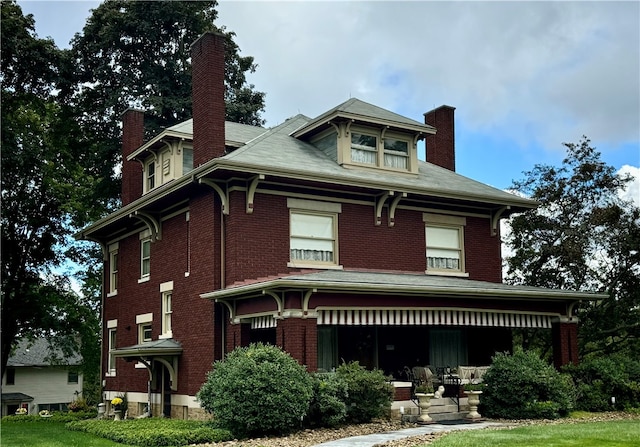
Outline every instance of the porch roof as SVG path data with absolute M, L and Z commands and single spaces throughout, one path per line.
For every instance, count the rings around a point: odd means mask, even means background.
M 126 347 L 118 348 L 113 351 L 113 356 L 118 357 L 126 358 L 137 357 L 170 356 L 179 355 L 184 351 L 180 343 L 172 339 L 161 339 Z
M 326 270 L 300 274 L 288 275 L 232 285 L 226 288 L 202 294 L 201 298 L 214 299 L 239 298 L 260 295 L 269 292 L 292 290 L 312 290 L 318 292 L 343 292 L 385 294 L 457 296 L 472 298 L 497 298 L 523 300 L 541 300 L 564 301 L 599 300 L 605 299 L 609 295 L 603 294 L 555 289 L 471 280 L 464 278 L 419 274 L 334 270 Z

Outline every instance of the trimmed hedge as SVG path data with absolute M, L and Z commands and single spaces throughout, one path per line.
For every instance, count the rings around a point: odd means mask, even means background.
M 533 352 L 525 352 L 520 350 L 511 355 L 500 353 L 494 356 L 492 364 L 484 377 L 484 381 L 487 385 L 481 399 L 481 413 L 488 417 L 514 419 L 554 419 L 566 415 L 574 408 L 575 400 L 575 391 L 570 376 L 560 373 L 552 366 L 548 364 Z
M 337 378 L 346 384 L 348 396 L 345 402 L 347 411 L 347 421 L 354 423 L 365 423 L 370 421 L 375 418 L 387 416 L 393 399 L 394 389 L 389 380 L 382 370 L 377 369 L 371 370 L 367 370 L 356 361 L 348 363 L 344 363 L 339 366 L 336 371 Z
M 213 414 L 218 425 L 229 430 L 239 437 L 259 436 L 286 433 L 300 427 L 303 419 L 307 413 L 312 396 L 312 379 L 305 369 L 287 353 L 275 346 L 258 343 L 245 347 L 236 348 L 223 360 L 214 362 L 213 370 L 208 373 L 206 381 L 198 392 L 197 397 L 205 410 Z
M 93 411 L 77 412 L 52 412 L 50 417 L 42 418 L 38 414 L 32 415 L 11 415 L 2 417 L 2 423 L 16 423 L 20 424 L 24 423 L 41 422 L 60 422 L 64 423 L 74 421 L 91 419 L 95 419 L 97 416 L 97 410 L 91 410 Z
M 66 423 L 65 428 L 75 431 L 82 431 L 120 443 L 145 447 L 178 446 L 229 441 L 235 437 L 227 430 L 212 427 L 211 423 L 198 421 L 176 420 L 156 418 L 125 420 L 117 422 L 110 420 L 91 420 Z

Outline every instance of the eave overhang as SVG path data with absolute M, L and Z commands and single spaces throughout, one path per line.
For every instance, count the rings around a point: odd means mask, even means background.
M 163 357 L 178 356 L 182 354 L 183 350 L 182 346 L 178 342 L 168 339 L 163 339 L 139 344 L 127 347 L 118 348 L 113 351 L 113 355 L 116 357 L 125 358 L 140 358 Z
M 442 296 L 485 299 L 489 298 L 498 299 L 537 301 L 593 301 L 605 299 L 608 295 L 602 294 L 522 286 L 513 286 L 505 284 L 423 275 L 363 272 L 328 271 L 324 272 L 289 276 L 267 281 L 235 286 L 202 294 L 201 298 L 217 300 L 224 299 L 245 298 L 262 295 L 267 292 L 298 291 L 312 290 L 316 293 L 360 293 L 398 295 Z
M 175 139 L 192 140 L 193 136 L 191 134 L 179 132 L 172 130 L 165 130 L 141 146 L 129 155 L 126 157 L 127 161 L 129 161 L 140 158 L 140 156 L 146 152 L 150 152 L 154 146 L 155 146 L 163 140 L 169 138 Z

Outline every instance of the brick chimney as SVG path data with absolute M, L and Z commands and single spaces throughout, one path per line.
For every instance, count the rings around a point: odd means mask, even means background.
M 435 127 L 437 131 L 435 135 L 430 134 L 426 136 L 426 156 L 427 162 L 432 163 L 455 172 L 455 144 L 454 121 L 454 114 L 455 108 L 447 105 L 443 105 L 435 109 L 425 113 L 425 124 Z
M 143 176 L 143 169 L 139 161 L 135 160 L 127 161 L 127 157 L 142 145 L 144 140 L 144 112 L 139 110 L 132 109 L 128 109 L 121 115 L 123 128 L 122 147 L 122 182 L 121 197 L 123 206 L 132 202 L 142 196 Z
M 193 158 L 194 168 L 212 159 L 224 155 L 225 147 L 225 103 L 224 99 L 225 85 L 225 65 L 224 61 L 225 45 L 225 35 L 208 31 L 201 36 L 191 45 L 192 69 L 193 130 Z

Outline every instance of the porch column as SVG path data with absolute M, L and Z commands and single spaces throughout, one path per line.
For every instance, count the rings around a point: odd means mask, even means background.
M 287 318 L 278 320 L 276 331 L 276 344 L 287 352 L 301 364 L 306 366 L 308 371 L 312 372 L 317 370 L 317 322 L 316 318 Z
M 229 324 L 227 328 L 226 353 L 231 352 L 234 348 L 239 347 L 244 347 L 249 345 L 251 341 L 250 337 L 251 327 L 251 323 L 247 323 L 241 322 L 242 323 Z
M 558 369 L 570 363 L 574 364 L 578 364 L 577 318 L 570 319 L 566 318 L 557 318 L 552 321 L 552 339 L 554 366 Z

